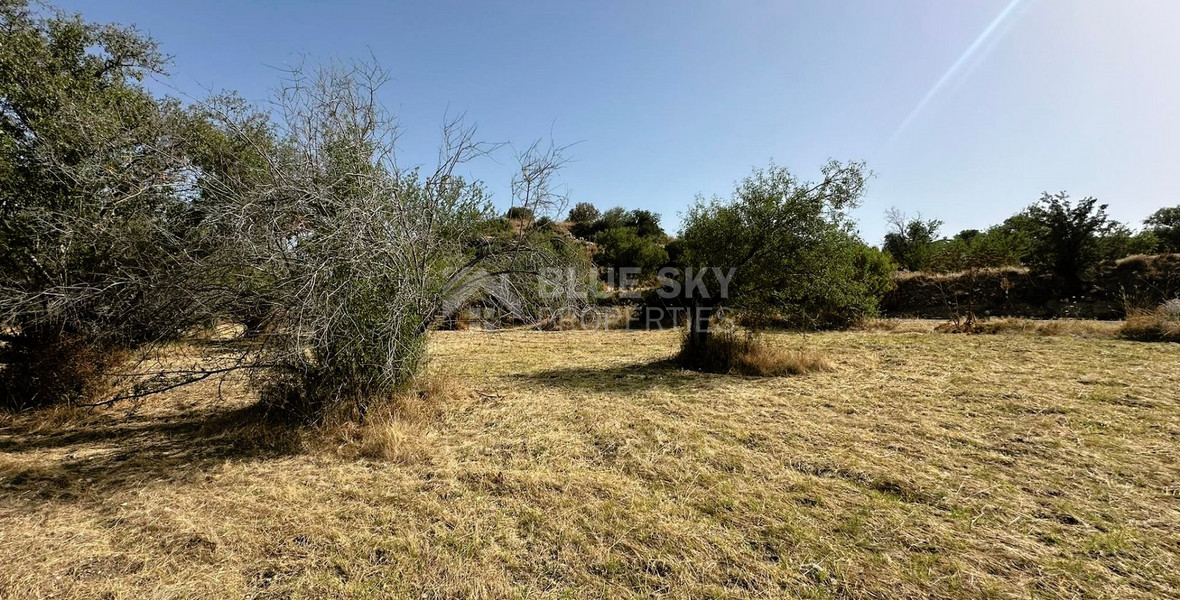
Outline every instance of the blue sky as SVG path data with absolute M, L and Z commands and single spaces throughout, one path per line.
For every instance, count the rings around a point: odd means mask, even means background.
M 300 53 L 325 58 L 376 57 L 395 76 L 383 99 L 404 127 L 400 157 L 405 165 L 431 161 L 444 114 L 462 112 L 479 125 L 481 139 L 525 145 L 538 138 L 576 144 L 562 178 L 574 201 L 652 209 L 663 214 L 666 229 L 677 230 L 680 213 L 696 194 L 727 194 L 736 180 L 772 159 L 809 178 L 829 158 L 865 160 L 876 174 L 858 216 L 865 240 L 878 244 L 885 230 L 883 212 L 891 206 L 945 221 L 944 233 L 993 224 L 1036 200 L 1043 190 L 1098 196 L 1117 218 L 1135 225 L 1158 207 L 1180 204 L 1180 43 L 1178 0 L 905 0 L 528 2 L 236 0 L 173 2 L 141 0 L 58 0 L 57 5 L 93 20 L 135 23 L 175 58 L 169 85 L 198 98 L 208 90 L 235 89 L 249 99 L 263 101 L 281 76 L 276 67 L 298 62 Z M 485 180 L 499 203 L 506 203 L 513 156 L 503 151 L 496 160 L 470 165 L 467 173 Z

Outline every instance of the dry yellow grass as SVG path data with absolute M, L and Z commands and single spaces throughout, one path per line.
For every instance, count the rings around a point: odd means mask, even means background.
M 384 440 L 329 444 L 330 434 L 295 434 L 255 424 L 241 406 L 244 390 L 236 383 L 189 388 L 129 410 L 63 415 L 48 427 L 22 415 L 0 421 L 0 597 L 155 598 L 603 597 L 1001 598 L 1160 597 L 1180 595 L 1180 345 L 1050 336 L 965 336 L 860 332 L 765 336 L 780 348 L 827 354 L 836 370 L 797 377 L 761 379 L 680 371 L 664 362 L 677 349 L 676 333 L 517 332 L 446 332 L 433 336 L 431 373 L 458 387 L 441 394 L 443 409 L 408 408 Z
M 1127 318 L 1120 330 L 1120 336 L 1129 339 L 1153 342 L 1180 342 L 1180 297 L 1160 306 L 1153 310 L 1141 310 L 1133 311 Z
M 1080 319 L 1033 319 L 1010 317 L 985 318 L 976 323 L 976 332 L 980 334 L 997 335 L 1015 334 L 1020 335 L 1065 336 L 1115 339 L 1120 336 L 1120 332 L 1123 327 L 1123 321 L 1103 321 Z M 876 332 L 911 333 L 950 332 L 956 330 L 947 320 L 925 319 L 871 319 L 860 325 L 858 330 Z
M 735 371 L 740 374 L 756 376 L 772 376 L 802 375 L 808 373 L 832 371 L 833 367 L 824 355 L 818 353 L 795 350 L 785 350 L 764 344 L 758 344 L 741 352 L 736 358 Z

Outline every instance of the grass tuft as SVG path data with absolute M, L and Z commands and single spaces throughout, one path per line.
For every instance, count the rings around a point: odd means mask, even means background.
M 770 377 L 796 375 L 818 372 L 829 372 L 835 369 L 826 356 L 817 353 L 797 350 L 786 350 L 774 347 L 762 342 L 754 341 L 735 356 L 732 368 L 735 372 L 750 376 Z
M 1120 324 L 1115 321 L 1102 321 L 1078 319 L 1059 319 L 1043 320 L 1019 318 L 998 318 L 980 321 L 976 325 L 978 333 L 989 334 L 1018 334 L 1048 336 L 1065 336 L 1095 338 L 1116 338 Z
M 329 445 L 343 458 L 365 458 L 401 464 L 420 463 L 429 457 L 433 428 L 456 402 L 469 396 L 469 392 L 455 379 L 433 374 L 418 376 L 410 388 L 371 405 L 362 422 L 358 422 L 352 414 L 339 414 L 318 429 L 320 441 Z
M 726 328 L 712 332 L 703 348 L 693 346 L 688 336 L 684 335 L 678 361 L 688 368 L 710 372 L 729 373 L 759 377 L 775 377 L 832 371 L 833 367 L 826 357 L 817 353 L 800 350 L 789 350 L 771 345 L 762 338 L 750 332 L 743 333 L 733 329 Z
M 1180 341 L 1180 311 L 1169 311 L 1168 305 L 1180 306 L 1180 300 L 1174 300 L 1152 311 L 1138 312 L 1127 315 L 1127 319 L 1119 332 L 1122 338 L 1138 341 Z

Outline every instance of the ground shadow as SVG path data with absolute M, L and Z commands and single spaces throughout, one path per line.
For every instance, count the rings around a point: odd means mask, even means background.
M 672 358 L 654 361 L 608 366 L 572 366 L 514 375 L 508 378 L 526 384 L 565 389 L 607 391 L 641 391 L 653 389 L 661 389 L 671 391 L 697 391 L 710 388 L 729 376 L 695 371 L 684 369 Z
M 8 460 L 0 461 L 0 502 L 10 503 L 55 501 L 68 502 L 97 495 L 103 496 L 152 483 L 191 481 L 226 461 L 267 460 L 292 454 L 301 448 L 299 430 L 293 426 L 268 420 L 256 406 L 175 414 L 142 416 L 113 416 L 60 427 L 43 426 L 35 413 L 12 418 L 0 428 L 0 456 Z

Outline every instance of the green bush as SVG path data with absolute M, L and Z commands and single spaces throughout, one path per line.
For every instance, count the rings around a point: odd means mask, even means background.
M 599 219 L 601 215 L 599 210 L 590 203 L 582 202 L 577 204 L 569 211 L 568 220 L 577 224 L 589 224 Z
M 668 263 L 668 255 L 663 246 L 651 238 L 640 236 L 635 229 L 628 227 L 615 227 L 598 233 L 595 237 L 597 251 L 593 257 L 595 264 L 608 269 L 631 268 L 639 268 L 641 278 L 650 280 L 654 277 L 658 269 Z
M 84 22 L 78 17 L 32 10 L 21 0 L 6 0 L 0 3 L 0 172 L 0 327 L 5 344 L 0 350 L 8 407 L 76 400 L 101 387 L 111 353 L 176 339 L 193 324 L 208 321 L 211 286 L 196 261 L 207 250 L 207 239 L 193 227 L 196 209 L 191 197 L 192 164 L 189 160 L 193 137 L 201 136 L 201 123 L 173 101 L 157 99 L 139 83 L 148 74 L 162 71 L 166 61 L 154 42 L 130 28 Z
M 526 221 L 531 221 L 535 219 L 535 215 L 533 211 L 526 207 L 514 206 L 509 208 L 505 215 L 507 219 Z

